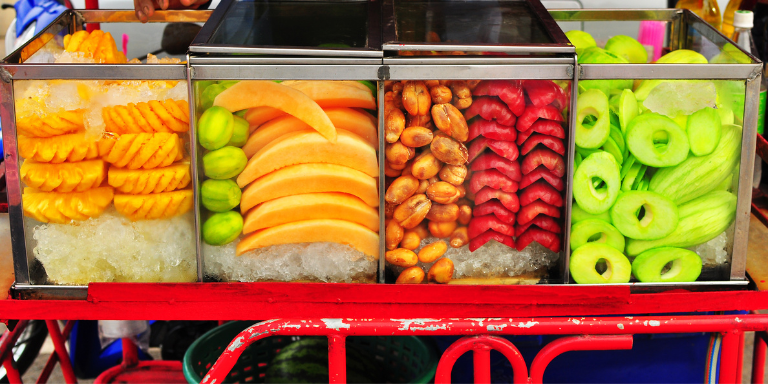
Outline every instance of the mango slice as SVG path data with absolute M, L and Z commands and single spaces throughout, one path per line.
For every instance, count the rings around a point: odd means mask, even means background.
M 257 80 L 245 80 L 237 83 L 219 94 L 214 101 L 214 106 L 221 106 L 232 112 L 250 108 L 264 106 L 276 108 L 296 117 L 309 125 L 331 142 L 336 142 L 336 129 L 321 107 L 308 96 L 300 91 L 293 88 L 269 81 Z
M 191 182 L 190 167 L 188 162 L 184 162 L 165 167 L 146 170 L 132 170 L 114 167 L 110 167 L 108 174 L 108 183 L 119 192 L 127 194 L 143 194 L 167 192 L 185 188 Z
M 264 175 L 275 170 L 291 165 L 310 163 L 325 163 L 342 165 L 362 172 L 372 177 L 378 177 L 378 161 L 376 155 L 376 151 L 358 136 L 343 130 L 339 130 L 336 143 L 330 143 L 317 132 L 312 129 L 288 133 L 276 139 L 253 156 L 237 179 L 238 185 L 244 186 Z
M 176 133 L 139 133 L 137 134 L 126 134 L 106 137 L 99 142 L 99 152 L 103 154 L 104 160 L 118 167 L 130 169 L 149 169 L 168 166 L 174 162 L 182 159 L 184 155 L 184 144 Z
M 310 163 L 289 166 L 278 170 L 258 179 L 249 185 L 243 192 L 240 208 L 243 213 L 263 202 L 281 197 L 300 194 L 320 192 L 340 192 L 352 194 L 360 198 L 367 204 L 373 207 L 378 207 L 379 203 L 377 180 L 366 174 L 348 167 L 334 164 Z
M 23 210 L 25 215 L 44 223 L 68 223 L 74 220 L 85 220 L 91 217 L 96 217 L 103 213 L 112 201 L 115 191 L 110 187 L 100 187 L 81 192 L 60 193 L 56 192 L 40 192 L 31 188 L 25 188 L 22 197 Z
M 83 110 L 76 110 L 72 111 L 63 111 L 41 117 L 36 114 L 30 115 L 16 120 L 17 134 L 26 136 L 43 138 L 61 135 L 82 130 L 84 126 L 83 119 Z
M 164 219 L 173 217 L 187 212 L 193 208 L 193 191 L 189 189 L 176 191 L 143 195 L 134 195 L 116 194 L 114 197 L 114 204 L 117 211 L 127 217 L 132 221 L 154 219 Z
M 324 110 L 337 130 L 345 130 L 360 136 L 374 148 L 378 147 L 377 127 L 376 123 L 370 120 L 371 116 L 364 112 L 349 108 L 329 108 Z M 243 149 L 248 157 L 250 158 L 265 146 L 284 134 L 312 128 L 306 124 L 293 116 L 287 115 L 269 121 L 260 126 L 252 133 Z
M 189 131 L 189 113 L 187 100 L 179 100 L 167 99 L 162 101 L 153 100 L 146 103 L 142 102 L 135 104 L 119 105 L 102 108 L 102 116 L 106 127 L 106 131 L 120 134 L 131 133 L 177 132 L 178 133 Z
M 360 108 L 376 110 L 376 102 L 371 91 L 364 85 L 360 83 L 349 81 L 312 81 L 286 81 L 280 84 L 291 87 L 300 91 L 307 95 L 319 105 L 324 108 L 329 107 L 347 107 Z M 353 86 L 351 83 L 357 83 Z
M 247 236 L 240 241 L 236 248 L 236 254 L 241 255 L 250 250 L 273 245 L 312 242 L 332 242 L 349 245 L 369 256 L 378 259 L 379 255 L 379 237 L 377 233 L 359 224 L 342 220 L 324 219 L 322 220 L 308 220 L 288 223 L 258 231 Z
M 32 160 L 39 162 L 61 163 L 66 161 L 73 162 L 95 159 L 99 157 L 104 153 L 99 142 L 85 137 L 85 133 L 75 133 L 45 138 L 35 138 L 19 135 L 17 139 L 19 156 L 25 159 Z
M 20 168 L 20 176 L 22 181 L 28 186 L 44 192 L 80 192 L 100 186 L 107 174 L 107 167 L 105 162 L 101 160 L 93 160 L 80 162 L 56 164 L 44 163 L 40 163 L 30 160 L 26 160 Z
M 379 230 L 379 219 L 378 210 L 368 205 L 357 197 L 343 193 L 329 192 L 327 193 L 314 193 L 289 196 L 279 198 L 262 203 L 249 211 L 245 217 L 243 232 L 245 234 L 261 229 L 298 221 L 321 219 L 338 219 L 358 223 L 375 232 Z

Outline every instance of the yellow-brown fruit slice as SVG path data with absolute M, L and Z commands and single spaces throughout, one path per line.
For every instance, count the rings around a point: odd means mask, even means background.
M 106 137 L 99 142 L 99 152 L 103 153 L 103 159 L 117 167 L 131 169 L 149 169 L 168 166 L 174 162 L 182 159 L 184 155 L 184 144 L 176 133 L 139 133 L 137 134 L 125 134 Z
M 127 194 L 143 194 L 168 192 L 187 187 L 191 180 L 189 163 L 185 162 L 165 167 L 143 170 L 132 170 L 114 167 L 110 167 L 108 174 L 108 183 L 119 192 Z
M 255 232 L 242 239 L 236 247 L 236 254 L 241 255 L 249 250 L 281 244 L 316 242 L 332 242 L 349 245 L 369 256 L 378 259 L 379 255 L 379 237 L 377 233 L 359 224 L 343 220 L 327 219 L 292 222 L 272 227 Z
M 22 181 L 28 186 L 44 192 L 71 192 L 73 191 L 80 192 L 100 186 L 107 174 L 107 166 L 105 162 L 101 160 L 94 160 L 78 162 L 56 164 L 35 162 L 31 160 L 26 160 L 20 168 L 20 176 Z
M 43 35 L 27 44 L 22 50 L 20 54 L 20 59 L 22 63 L 24 62 L 41 48 L 51 40 L 53 39 L 53 35 L 50 33 L 44 33 Z
M 180 133 L 189 131 L 189 120 L 188 103 L 183 100 L 168 99 L 163 101 L 151 101 L 147 103 L 141 102 L 136 104 L 130 103 L 124 106 L 120 105 L 102 108 L 102 114 L 106 131 L 120 134 L 133 133 L 153 133 L 160 132 L 169 133 L 173 132 Z
M 352 194 L 360 198 L 367 204 L 376 208 L 379 204 L 377 180 L 372 177 L 354 169 L 334 164 L 312 163 L 289 166 L 278 170 L 258 179 L 249 185 L 243 192 L 241 200 L 241 212 L 245 213 L 253 207 L 263 202 L 281 197 L 299 194 L 322 192 L 340 192 Z
M 357 197 L 349 194 L 331 192 L 327 193 L 315 193 L 287 196 L 264 202 L 255 207 L 245 215 L 243 233 L 246 234 L 261 229 L 298 221 L 321 219 L 338 219 L 358 223 L 375 232 L 379 230 L 379 219 L 378 210 L 368 205 Z
M 83 110 L 75 110 L 73 111 L 64 111 L 40 117 L 36 113 L 16 120 L 17 134 L 32 137 L 49 137 L 61 135 L 82 130 L 84 126 L 83 121 Z
M 193 208 L 193 191 L 188 189 L 184 190 L 143 195 L 138 195 L 116 194 L 114 197 L 114 203 L 116 210 L 133 221 L 142 220 L 170 218 L 187 212 Z
M 362 172 L 372 177 L 378 177 L 378 162 L 375 149 L 370 146 L 360 137 L 355 134 L 339 129 L 336 143 L 331 143 L 314 130 L 308 130 L 288 133 L 276 139 L 262 149 L 251 158 L 243 171 L 237 178 L 238 185 L 245 186 L 260 177 L 275 170 L 291 165 L 310 163 L 325 163 L 342 165 Z
M 112 201 L 115 191 L 110 187 L 100 187 L 81 192 L 60 193 L 56 192 L 40 192 L 30 188 L 25 188 L 22 197 L 22 203 L 24 214 L 44 223 L 68 223 L 74 220 L 85 220 L 91 217 L 96 217 L 103 213 Z
M 22 158 L 39 162 L 61 163 L 66 161 L 73 162 L 95 159 L 105 152 L 100 151 L 99 142 L 86 137 L 84 133 L 75 133 L 45 138 L 35 138 L 19 135 L 17 140 L 19 155 Z

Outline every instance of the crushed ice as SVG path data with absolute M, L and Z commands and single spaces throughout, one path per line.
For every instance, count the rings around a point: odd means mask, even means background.
M 733 241 L 733 224 L 729 228 L 708 242 L 688 248 L 688 249 L 697 253 L 701 258 L 704 266 L 714 266 L 723 264 L 730 261 L 729 255 L 732 253 Z
M 705 107 L 716 107 L 717 92 L 714 83 L 707 81 L 665 81 L 654 88 L 642 104 L 651 111 L 657 113 L 673 118 L 682 115 L 689 115 Z

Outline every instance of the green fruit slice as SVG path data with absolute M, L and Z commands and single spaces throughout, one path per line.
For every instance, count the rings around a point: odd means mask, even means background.
M 213 245 L 223 245 L 231 242 L 238 238 L 243 228 L 243 219 L 239 212 L 232 211 L 214 214 L 203 224 L 202 231 L 203 240 L 208 244 Z
M 623 133 L 619 127 L 611 124 L 611 128 L 609 136 L 617 145 L 620 149 L 622 153 L 622 157 L 626 159 L 626 152 L 627 150 Z
M 634 183 L 637 177 L 644 165 L 638 163 L 634 163 L 629 169 L 626 175 L 622 178 L 621 191 L 631 191 Z
M 618 112 L 613 109 L 610 109 L 610 122 L 611 126 L 614 126 L 619 127 L 620 125 L 620 121 L 619 117 Z
M 673 121 L 678 124 L 679 127 L 683 128 L 687 126 L 688 116 L 686 115 L 681 114 L 672 118 Z
M 733 110 L 730 109 L 726 107 L 718 107 L 718 109 L 717 110 L 721 120 L 721 125 L 730 124 L 734 124 L 735 119 Z
M 237 184 L 232 180 L 228 179 L 224 180 L 220 180 L 208 179 L 203 182 L 201 186 L 201 204 L 207 209 L 213 212 L 225 212 L 234 208 L 240 204 L 241 196 L 241 191 Z
M 585 244 L 593 242 L 598 243 L 603 243 L 612 247 L 622 252 L 624 251 L 625 241 L 624 236 L 613 226 L 609 223 L 598 219 L 586 219 L 578 222 L 572 225 L 571 231 L 570 246 L 573 251 Z
M 583 159 L 582 155 L 578 152 L 577 151 L 574 155 L 574 166 L 577 167 L 579 166 Z
M 649 183 L 649 179 L 647 178 L 643 178 L 642 180 L 636 189 L 636 190 L 641 191 L 647 191 L 648 189 Z
M 722 132 L 722 124 L 719 113 L 714 108 L 706 107 L 693 113 L 687 120 L 686 132 L 688 137 L 691 152 L 696 156 L 702 156 L 710 154 L 718 145 Z
M 617 55 L 618 56 L 623 57 L 631 63 L 647 63 L 648 58 L 648 54 L 644 46 L 632 37 L 624 35 L 616 35 L 609 39 L 605 44 L 604 49 Z
M 245 145 L 249 137 L 249 123 L 243 118 L 236 116 L 234 116 L 233 134 L 228 144 L 226 144 L 230 146 L 241 147 Z
M 572 186 L 574 198 L 581 208 L 590 213 L 597 214 L 607 211 L 613 204 L 617 198 L 620 186 L 619 167 L 613 156 L 605 152 L 600 151 L 592 154 L 583 160 L 575 172 Z M 602 188 L 596 189 L 593 184 L 594 179 L 600 180 L 605 184 Z
M 625 159 L 625 160 L 621 168 L 620 176 L 622 180 L 625 178 L 634 164 L 636 160 L 635 159 L 630 153 Z
M 601 152 L 601 150 L 599 149 L 589 149 L 583 148 L 576 146 L 576 152 L 580 154 L 583 158 L 585 158 L 592 154 L 597 152 Z
M 610 246 L 604 244 L 592 243 L 588 243 L 573 251 L 570 257 L 569 271 L 573 280 L 580 284 L 592 284 L 625 283 L 630 281 L 632 267 L 628 259 L 621 252 Z M 596 270 L 597 263 L 604 260 L 607 268 L 602 274 Z
M 572 204 L 571 221 L 571 225 L 585 220 L 595 219 L 604 221 L 608 223 L 611 223 L 610 215 L 608 211 L 598 214 L 592 214 L 585 211 L 575 202 Z
M 594 89 L 590 89 L 578 96 L 577 105 L 577 117 L 575 139 L 577 146 L 589 149 L 598 148 L 603 145 L 609 136 L 610 130 L 610 115 L 607 95 L 601 91 Z M 584 125 L 584 119 L 591 115 L 597 119 L 593 126 Z
M 621 194 L 617 199 L 610 212 L 613 225 L 625 236 L 634 239 L 651 240 L 663 238 L 673 232 L 678 223 L 678 208 L 670 199 L 653 192 L 629 191 Z
M 569 40 L 574 46 L 576 50 L 577 55 L 581 55 L 584 50 L 590 47 L 596 47 L 596 42 L 592 36 L 588 33 L 580 30 L 572 30 L 565 33 L 566 36 Z
M 649 250 L 642 253 L 636 257 L 632 263 L 632 270 L 635 277 L 642 282 L 693 282 L 699 277 L 702 267 L 702 260 L 696 253 L 686 249 L 669 247 L 662 247 Z M 671 266 L 664 272 L 666 266 L 671 263 Z
M 203 148 L 210 150 L 216 150 L 227 145 L 233 135 L 234 123 L 234 118 L 231 112 L 222 107 L 216 106 L 207 109 L 201 116 L 198 122 L 198 141 Z
M 622 151 L 617 144 L 613 139 L 609 137 L 606 141 L 602 147 L 603 150 L 613 155 L 617 163 L 619 164 L 623 163 L 623 156 Z
M 626 89 L 621 92 L 619 103 L 619 110 L 618 115 L 620 123 L 620 126 L 622 133 L 626 133 L 627 128 L 629 124 L 638 114 L 638 104 L 634 94 L 631 90 Z
M 689 148 L 688 139 L 684 131 L 672 120 L 667 117 L 654 113 L 647 113 L 638 116 L 630 122 L 626 135 L 626 142 L 631 153 L 636 157 L 638 161 L 646 165 L 656 167 L 667 167 L 679 164 L 688 157 Z M 665 144 L 657 148 L 656 144 Z
M 642 166 L 638 172 L 636 177 L 632 184 L 631 189 L 633 190 L 637 190 L 640 184 L 643 180 L 648 168 L 647 166 Z

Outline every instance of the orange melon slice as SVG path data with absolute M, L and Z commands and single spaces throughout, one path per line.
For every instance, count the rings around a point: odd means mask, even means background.
M 362 172 L 336 164 L 310 163 L 289 166 L 278 170 L 259 178 L 243 190 L 240 207 L 243 213 L 263 202 L 281 197 L 300 194 L 322 192 L 339 192 L 348 193 L 360 198 L 367 204 L 376 208 L 379 204 L 377 180 Z
M 357 81 L 349 80 L 333 80 L 334 83 L 348 86 L 353 87 L 370 92 L 371 92 L 369 88 L 363 84 Z M 300 86 L 307 83 L 326 83 L 330 81 L 314 80 L 288 80 L 281 83 L 284 85 L 291 86 L 295 85 Z
M 338 219 L 358 223 L 375 232 L 379 230 L 379 219 L 378 210 L 366 204 L 358 198 L 350 194 L 331 192 L 326 193 L 313 193 L 288 196 L 264 202 L 245 214 L 243 232 L 245 234 L 261 229 L 298 221 L 320 219 Z
M 247 236 L 238 243 L 235 251 L 238 256 L 250 250 L 274 245 L 283 244 L 315 242 L 331 242 L 349 245 L 369 256 L 378 259 L 379 255 L 379 237 L 377 233 L 359 224 L 343 220 L 327 219 L 320 220 L 308 220 L 288 223 L 258 231 Z
M 249 129 L 250 133 L 251 133 L 263 124 L 273 119 L 286 115 L 286 113 L 276 108 L 263 106 L 264 107 L 256 107 L 248 109 L 245 114 L 244 118 L 249 124 Z
M 358 87 L 348 85 L 341 81 L 299 81 L 286 84 L 286 86 L 299 90 L 311 98 L 322 107 L 347 107 L 360 108 L 376 110 L 376 102 L 370 90 L 363 85 L 362 89 Z
M 330 142 L 336 142 L 336 130 L 332 123 L 320 106 L 305 94 L 293 88 L 269 81 L 255 80 L 245 80 L 237 83 L 219 94 L 214 101 L 214 106 L 221 106 L 232 112 L 255 107 L 265 106 L 274 108 L 285 112 L 296 117 L 316 130 Z
M 257 128 L 249 137 L 247 142 L 242 148 L 249 159 L 264 147 L 279 137 L 287 133 L 308 129 L 312 129 L 307 124 L 292 116 L 288 115 L 268 121 Z M 369 118 L 366 114 L 354 109 L 348 108 L 329 108 L 324 110 L 331 121 L 338 130 L 345 130 L 353 133 L 361 137 L 374 148 L 378 148 L 378 142 L 376 126 Z

